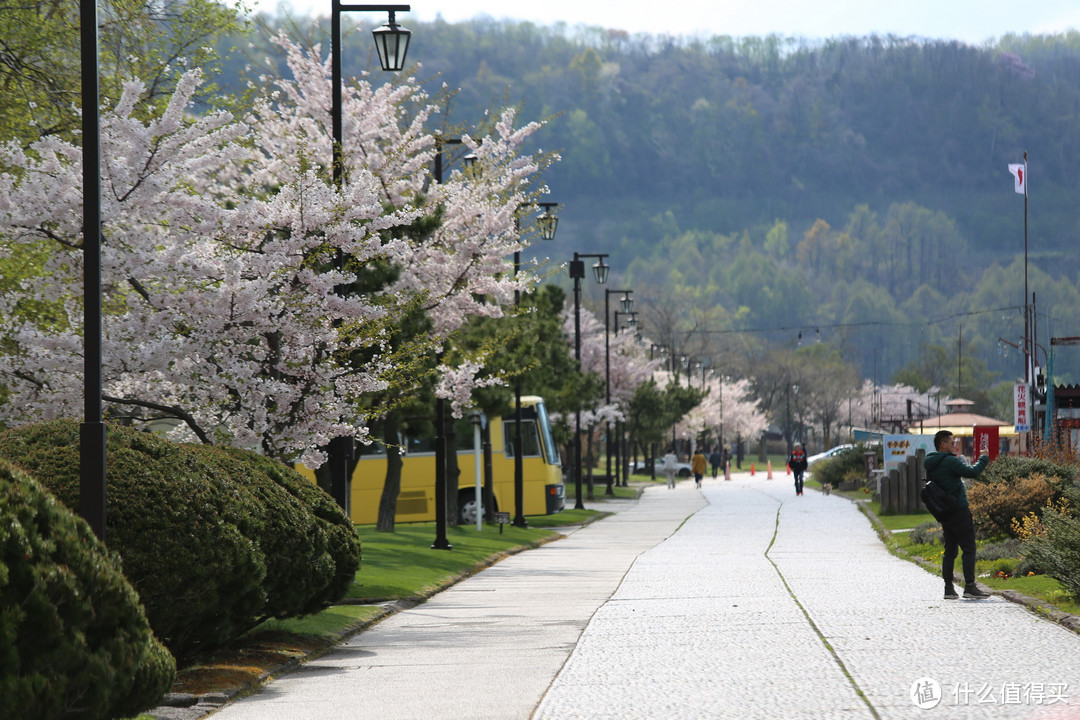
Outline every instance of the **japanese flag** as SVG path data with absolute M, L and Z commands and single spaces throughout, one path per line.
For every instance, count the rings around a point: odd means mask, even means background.
M 1027 195 L 1027 169 L 1026 164 L 1009 164 L 1009 172 L 1014 176 L 1015 184 L 1015 192 L 1019 194 Z

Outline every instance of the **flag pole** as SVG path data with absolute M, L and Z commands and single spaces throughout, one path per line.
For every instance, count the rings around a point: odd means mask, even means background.
M 1031 323 L 1028 278 L 1028 175 L 1027 170 L 1028 154 L 1025 149 L 1023 156 L 1024 160 L 1024 175 L 1023 179 L 1024 201 L 1024 301 L 1026 357 L 1027 364 L 1026 371 L 1026 380 L 1030 388 L 1033 381 L 1032 353 L 1034 349 L 1034 339 L 1030 334 L 1030 327 Z

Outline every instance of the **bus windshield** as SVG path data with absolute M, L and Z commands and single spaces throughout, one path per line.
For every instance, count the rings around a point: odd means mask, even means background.
M 541 436 L 545 458 L 548 464 L 557 466 L 561 466 L 561 459 L 559 455 L 558 449 L 554 441 L 549 418 L 543 401 L 535 403 L 539 432 Z

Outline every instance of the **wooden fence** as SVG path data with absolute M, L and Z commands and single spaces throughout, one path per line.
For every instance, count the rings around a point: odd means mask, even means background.
M 919 492 L 926 481 L 924 465 L 925 450 L 918 450 L 916 454 L 906 458 L 906 462 L 891 470 L 881 477 L 878 493 L 882 514 L 911 514 L 925 512 L 926 508 L 921 499 Z

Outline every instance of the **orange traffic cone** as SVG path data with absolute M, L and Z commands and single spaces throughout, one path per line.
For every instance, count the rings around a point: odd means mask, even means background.
M 773 473 L 771 465 L 771 460 L 767 462 L 767 479 L 771 480 L 772 478 L 773 480 Z
M 755 474 L 755 468 L 754 463 L 751 463 L 750 474 L 752 476 L 756 475 Z

